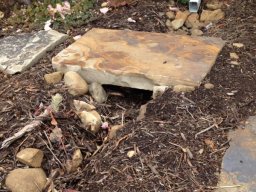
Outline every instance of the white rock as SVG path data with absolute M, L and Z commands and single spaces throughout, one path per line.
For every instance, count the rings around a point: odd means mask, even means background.
M 244 44 L 240 43 L 233 43 L 233 46 L 239 48 L 245 47 L 244 46 Z
M 213 11 L 207 10 L 203 10 L 200 18 L 200 21 L 208 23 L 212 21 L 217 21 L 224 18 L 225 17 L 225 13 L 220 9 L 218 9 Z
M 230 53 L 230 57 L 231 59 L 235 59 L 235 60 L 239 59 L 239 56 L 235 53 L 231 52 L 233 53 Z
M 86 112 L 88 111 L 83 111 L 78 114 L 84 126 L 89 130 L 94 133 L 97 133 L 99 130 L 102 123 L 102 121 L 100 115 L 99 116 L 98 112 L 94 111 Z
M 195 90 L 195 87 L 183 85 L 176 85 L 173 87 L 173 91 L 178 93 L 181 92 L 191 92 Z
M 89 86 L 89 92 L 93 98 L 94 98 L 96 102 L 101 103 L 105 102 L 107 99 L 107 95 L 103 87 L 99 83 L 93 82 L 95 83 L 91 83 Z
M 168 86 L 154 86 L 153 89 L 153 93 L 152 98 L 155 99 L 163 94 L 168 88 Z
M 76 110 L 77 112 L 84 111 L 84 110 L 90 112 L 88 111 L 92 111 L 96 109 L 96 107 L 83 101 L 75 100 L 74 99 L 74 103 L 73 101 Z
M 8 189 L 9 189 L 13 192 L 42 192 L 47 180 L 46 176 L 44 172 L 41 168 L 31 168 L 29 169 L 16 169 L 12 171 L 7 175 L 5 183 Z
M 88 86 L 86 82 L 78 73 L 72 71 L 68 71 L 70 72 L 65 73 L 64 77 L 64 81 L 66 85 L 68 88 L 69 93 L 74 96 L 81 95 L 83 95 L 87 93 L 88 91 Z
M 215 86 L 211 83 L 206 83 L 204 86 L 205 89 L 213 89 L 214 87 Z
M 176 15 L 175 20 L 172 21 L 172 26 L 174 30 L 176 30 L 182 27 L 184 24 L 189 14 L 190 14 L 189 11 L 183 11 L 185 12 L 178 11 Z
M 47 84 L 54 84 L 58 83 L 62 80 L 63 74 L 62 72 L 52 72 L 54 73 L 46 74 L 45 73 L 44 78 Z
M 80 149 L 76 149 L 72 157 L 72 160 L 68 160 L 66 164 L 66 168 L 69 173 L 72 172 L 76 171 L 79 167 L 81 164 L 83 160 L 83 157 L 81 152 Z
M 127 155 L 130 159 L 131 158 L 136 155 L 136 152 L 133 150 L 129 151 L 128 150 Z
M 235 65 L 241 65 L 236 61 L 231 61 L 230 64 Z
M 44 157 L 43 151 L 39 150 L 40 149 L 30 148 L 26 148 L 17 153 L 16 157 L 20 162 L 32 167 L 41 167 L 42 159 L 43 161 L 43 155 Z
M 0 21 L 4 16 L 4 14 L 1 10 L 0 13 Z

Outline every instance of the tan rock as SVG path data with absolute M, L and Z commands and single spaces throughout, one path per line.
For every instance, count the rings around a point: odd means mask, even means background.
M 172 26 L 174 30 L 176 30 L 182 27 L 184 24 L 186 20 L 190 13 L 188 12 L 190 11 L 183 11 L 185 12 L 178 11 L 176 15 L 175 20 L 172 21 Z
M 173 11 L 169 11 L 165 13 L 167 14 L 165 15 L 169 18 L 167 19 L 174 20 L 175 18 L 175 13 Z
M 129 151 L 128 150 L 127 155 L 130 159 L 131 158 L 136 155 L 136 152 L 133 150 Z
M 89 92 L 95 101 L 99 103 L 103 103 L 103 102 L 107 101 L 107 94 L 105 90 L 104 89 L 101 84 L 94 82 L 90 84 L 89 87 Z
M 79 167 L 81 164 L 83 160 L 83 157 L 81 152 L 80 149 L 76 149 L 72 157 L 72 160 L 68 160 L 66 164 L 66 168 L 69 173 L 72 172 L 76 171 Z
M 18 160 L 19 161 L 29 166 L 34 167 L 41 167 L 42 159 L 43 161 L 43 155 L 44 157 L 43 151 L 39 150 L 40 149 L 30 148 L 26 148 L 17 153 L 16 157 Z
M 201 26 L 199 19 L 199 15 L 197 13 L 193 13 L 189 15 L 185 22 L 185 26 L 188 28 L 198 29 L 197 28 Z
M 44 78 L 47 84 L 54 84 L 58 83 L 62 80 L 63 74 L 62 72 L 52 72 L 54 73 L 46 74 L 45 73 Z
M 178 93 L 181 92 L 191 92 L 195 90 L 195 87 L 183 85 L 176 85 L 173 87 L 173 91 Z
M 66 85 L 68 88 L 69 93 L 74 96 L 86 94 L 88 91 L 88 86 L 86 81 L 77 73 L 73 71 L 68 71 L 70 72 L 65 73 L 64 77 L 64 81 Z
M 4 14 L 1 10 L 0 13 L 0 21 L 4 16 Z
M 74 103 L 73 101 L 76 111 L 78 112 L 85 111 L 83 110 L 90 112 L 88 111 L 92 111 L 96 109 L 96 107 L 83 101 L 75 100 L 74 99 Z
M 53 67 L 60 71 L 77 71 L 88 83 L 97 82 L 101 84 L 115 85 L 120 86 L 148 90 L 152 91 L 154 86 L 167 86 L 171 87 L 178 84 L 194 86 L 199 86 L 202 80 L 212 67 L 218 55 L 224 44 L 224 41 L 218 38 L 208 37 L 201 37 L 181 36 L 171 33 L 167 34 L 163 33 L 142 32 L 126 30 L 92 29 L 72 44 L 67 48 L 63 50 L 56 56 L 52 59 Z
M 231 59 L 235 59 L 235 60 L 239 59 L 239 56 L 235 53 L 231 52 L 233 53 L 230 53 L 230 57 Z
M 211 83 L 206 83 L 204 86 L 205 89 L 213 89 L 214 87 L 215 86 Z
M 230 64 L 233 65 L 241 65 L 236 61 L 231 61 Z
M 47 181 L 46 176 L 44 172 L 41 168 L 31 168 L 29 169 L 16 169 L 12 171 L 7 175 L 5 183 L 6 187 L 13 192 L 42 192 L 45 185 Z
M 207 8 L 212 10 L 221 9 L 222 8 L 224 4 L 222 0 L 211 0 L 207 2 L 206 5 Z
M 168 28 L 172 28 L 172 24 L 170 20 L 168 19 L 167 18 L 166 25 Z
M 89 130 L 94 133 L 97 133 L 99 130 L 102 123 L 101 117 L 100 116 L 97 111 L 93 111 L 87 112 L 88 111 L 83 111 L 79 113 L 79 116 L 84 126 Z
M 111 140 L 115 138 L 118 131 L 123 128 L 123 125 L 115 125 L 111 127 L 108 134 L 108 140 Z
M 213 21 L 217 21 L 223 19 L 225 17 L 225 13 L 220 9 L 218 9 L 213 11 L 207 10 L 203 10 L 200 18 L 200 21 L 208 23 Z
M 202 31 L 198 29 L 192 29 L 191 31 L 191 35 L 194 36 L 199 36 L 203 35 L 203 31 Z

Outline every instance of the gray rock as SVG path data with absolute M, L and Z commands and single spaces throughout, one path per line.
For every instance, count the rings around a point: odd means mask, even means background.
M 101 84 L 94 82 L 95 83 L 91 83 L 89 86 L 89 92 L 93 98 L 94 98 L 96 102 L 101 103 L 105 102 L 107 99 L 107 94 Z
M 59 44 L 65 41 L 68 37 L 67 35 L 59 33 L 53 30 L 48 31 L 41 31 L 34 33 L 26 33 L 18 34 L 14 36 L 10 36 L 0 39 L 0 69 L 6 73 L 10 74 L 14 74 L 25 70 L 33 65 L 49 51 Z
M 29 166 L 34 167 L 41 167 L 42 159 L 43 161 L 43 155 L 44 157 L 43 151 L 39 150 L 40 149 L 30 148 L 26 148 L 17 153 L 16 157 L 18 160 L 19 161 Z
M 12 171 L 7 175 L 5 183 L 6 187 L 13 192 L 42 192 L 45 185 L 47 181 L 46 176 L 44 172 L 41 168 L 31 168 L 29 169 L 16 169 Z
M 66 73 L 65 72 L 64 79 L 65 84 L 68 88 L 69 93 L 74 96 L 86 94 L 88 91 L 88 87 L 87 83 L 78 73 L 71 71 L 70 71 Z

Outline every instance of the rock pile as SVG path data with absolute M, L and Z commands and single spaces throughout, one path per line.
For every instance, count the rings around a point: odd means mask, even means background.
M 174 9 L 173 8 L 171 4 L 171 8 L 170 6 L 171 11 L 166 12 L 166 18 L 167 16 L 166 25 L 169 29 L 171 31 L 178 34 L 188 34 L 194 36 L 199 36 L 203 35 L 203 29 L 204 29 L 210 24 L 214 22 L 216 22 L 224 18 L 225 15 L 221 8 L 223 8 L 223 2 L 219 0 L 211 0 L 206 3 L 206 9 L 203 9 L 201 14 L 195 13 L 189 13 L 189 11 L 182 11 Z

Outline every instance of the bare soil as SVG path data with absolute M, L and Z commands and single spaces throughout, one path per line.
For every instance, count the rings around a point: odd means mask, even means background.
M 107 143 L 102 142 L 107 133 L 106 129 L 94 135 L 84 129 L 74 112 L 72 104 L 74 98 L 69 95 L 62 83 L 52 86 L 46 84 L 43 79 L 44 74 L 52 72 L 51 58 L 73 41 L 67 41 L 48 54 L 36 65 L 22 74 L 11 76 L 0 73 L 0 142 L 12 135 L 31 120 L 37 111 L 40 104 L 49 105 L 53 94 L 60 93 L 65 97 L 59 113 L 55 117 L 63 133 L 63 145 L 59 143 L 53 143 L 53 151 L 62 164 L 58 163 L 46 146 L 44 142 L 54 126 L 50 124 L 51 119 L 45 121 L 42 126 L 18 140 L 7 149 L 0 150 L 0 177 L 0 191 L 8 191 L 3 187 L 5 177 L 9 171 L 15 168 L 24 166 L 16 161 L 15 154 L 21 149 L 27 147 L 35 147 L 44 151 L 45 157 L 43 163 L 43 168 L 48 175 L 57 170 L 59 171 L 59 176 L 54 179 L 55 188 L 61 191 L 71 189 L 79 191 L 166 191 L 183 192 L 198 191 L 213 191 L 217 185 L 222 158 L 228 146 L 227 131 L 236 128 L 250 116 L 255 115 L 256 103 L 256 43 L 256 23 L 255 0 L 239 0 L 231 2 L 226 11 L 226 18 L 215 25 L 204 35 L 220 37 L 226 40 L 226 45 L 223 49 L 210 73 L 204 80 L 201 86 L 192 93 L 178 94 L 168 90 L 162 97 L 150 101 L 150 93 L 138 90 L 110 87 L 106 87 L 107 92 L 111 93 L 108 100 L 105 104 L 97 105 L 98 110 L 110 125 L 120 124 L 123 120 L 126 126 L 119 132 L 116 139 Z M 73 29 L 72 34 L 79 34 L 86 29 L 93 27 L 114 28 L 122 29 L 127 28 L 135 30 L 163 32 L 167 32 L 165 25 L 165 17 L 158 13 L 167 11 L 167 1 L 140 1 L 135 5 L 116 8 L 109 15 L 97 17 L 89 24 L 79 29 Z M 80 148 L 85 158 L 79 170 L 68 175 L 61 167 L 71 155 L 76 148 Z M 140 121 L 136 121 L 140 105 L 144 104 L 149 100 L 145 118 Z M 240 65 L 234 66 L 230 64 L 230 52 L 237 52 Z M 140 21 L 135 24 L 127 23 L 127 17 L 133 14 Z M 135 150 L 137 154 L 131 158 L 127 158 L 127 152 L 131 150 Z M 212 83 L 215 87 L 209 90 L 204 88 L 204 83 Z M 244 43 L 244 48 L 235 48 L 232 43 Z M 88 100 L 89 96 L 75 97 L 75 99 Z M 204 132 L 200 133 L 210 127 L 212 128 Z M 97 151 L 97 145 L 101 147 Z

